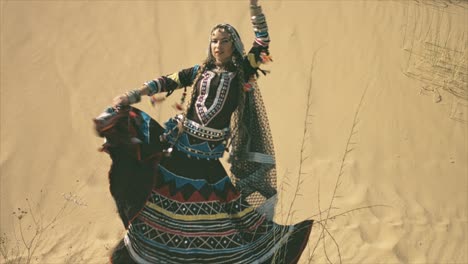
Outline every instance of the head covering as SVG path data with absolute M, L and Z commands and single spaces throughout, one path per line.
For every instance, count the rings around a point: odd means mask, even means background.
M 232 164 L 230 169 L 235 181 L 237 187 L 245 198 L 246 197 L 251 205 L 271 219 L 274 215 L 274 207 L 277 198 L 276 171 L 275 153 L 267 115 L 260 91 L 258 88 L 246 93 L 244 108 L 242 112 L 236 111 L 232 122 L 233 131 L 229 161 Z
M 230 35 L 232 39 L 235 49 L 240 55 L 244 55 L 244 46 L 241 40 L 240 36 L 237 31 L 232 25 L 225 23 L 221 24 L 218 24 L 213 27 L 210 33 L 210 44 L 211 42 L 211 34 L 217 29 L 221 29 L 219 28 L 226 30 Z M 212 55 L 211 54 L 211 50 L 209 45 L 208 50 L 208 54 Z
M 267 218 L 272 219 L 274 215 L 274 208 L 277 200 L 276 167 L 274 147 L 266 111 L 260 91 L 258 87 L 254 89 L 241 91 L 245 94 L 239 98 L 243 101 L 234 113 L 231 123 L 232 132 L 230 144 L 231 148 L 229 160 L 231 167 L 232 178 L 236 186 L 242 194 L 254 208 L 264 214 Z M 217 29 L 223 29 L 229 33 L 232 39 L 235 49 L 241 57 L 245 55 L 244 46 L 236 29 L 229 24 L 217 24 L 212 28 L 210 36 L 211 43 L 211 34 Z M 211 49 L 209 45 L 208 54 L 212 58 Z

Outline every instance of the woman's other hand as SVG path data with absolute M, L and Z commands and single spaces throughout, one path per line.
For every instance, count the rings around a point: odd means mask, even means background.
M 250 0 L 250 5 L 257 6 L 258 2 L 258 0 Z
M 129 99 L 127 95 L 125 94 L 123 94 L 118 96 L 113 99 L 113 107 L 116 108 L 120 107 L 121 106 L 125 106 L 129 105 Z

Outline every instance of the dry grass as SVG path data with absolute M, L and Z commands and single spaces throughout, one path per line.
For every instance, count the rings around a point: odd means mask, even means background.
M 314 231 L 320 233 L 317 240 L 314 244 L 309 243 L 307 247 L 307 255 L 306 263 L 313 263 L 314 259 L 317 255 L 317 250 L 320 244 L 322 244 L 323 254 L 328 263 L 342 263 L 342 257 L 339 243 L 331 233 L 328 228 L 329 222 L 355 211 L 366 210 L 375 207 L 389 207 L 386 205 L 372 205 L 355 208 L 333 214 L 332 211 L 339 209 L 334 206 L 335 199 L 338 198 L 338 190 L 341 184 L 343 175 L 345 174 L 345 164 L 350 154 L 358 144 L 354 139 L 358 131 L 359 118 L 367 91 L 368 87 L 367 85 L 362 94 L 359 102 L 354 113 L 353 122 L 346 142 L 341 160 L 339 169 L 328 206 L 323 211 L 320 207 L 321 201 L 320 184 L 318 187 L 318 214 L 313 215 L 309 218 L 314 219 Z M 316 50 L 313 55 L 309 76 L 309 86 L 307 90 L 306 105 L 304 120 L 304 125 L 300 153 L 298 175 L 293 185 L 288 175 L 285 175 L 281 188 L 284 193 L 286 185 L 294 189 L 293 198 L 289 205 L 284 219 L 283 211 L 284 205 L 280 203 L 278 212 L 283 216 L 283 220 L 289 224 L 295 212 L 292 207 L 296 201 L 297 197 L 301 196 L 301 186 L 304 181 L 304 176 L 309 174 L 303 170 L 305 161 L 310 157 L 306 155 L 307 140 L 309 131 L 310 119 L 313 115 L 311 112 L 311 92 L 313 88 L 313 73 L 316 57 L 319 50 Z M 334 247 L 331 249 L 326 246 L 326 239 L 331 239 Z M 335 260 L 330 257 L 330 251 L 334 251 Z M 282 263 L 281 258 L 277 258 L 277 263 Z
M 45 238 L 50 230 L 56 227 L 60 220 L 77 208 L 87 206 L 77 195 L 70 193 L 62 195 L 64 199 L 63 203 L 59 210 L 49 218 L 44 217 L 44 209 L 42 204 L 44 199 L 44 190 L 41 189 L 39 201 L 33 204 L 27 197 L 25 200 L 25 207 L 18 207 L 12 214 L 14 219 L 12 231 L 10 235 L 5 232 L 0 233 L 0 255 L 3 263 L 16 264 L 16 263 L 27 264 L 36 262 L 40 262 L 40 257 L 37 252 L 43 244 Z

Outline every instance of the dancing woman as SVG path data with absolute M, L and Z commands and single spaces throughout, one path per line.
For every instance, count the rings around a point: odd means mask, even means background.
M 113 162 L 109 175 L 110 189 L 127 232 L 111 256 L 111 263 L 229 263 L 233 264 L 246 263 L 297 263 L 306 244 L 312 225 L 312 221 L 304 221 L 295 225 L 279 225 L 272 221 L 277 191 L 274 151 L 268 121 L 256 79 L 263 71 L 258 66 L 271 60 L 268 49 L 270 41 L 265 17 L 256 0 L 250 0 L 251 19 L 255 35 L 253 46 L 246 55 L 238 32 L 230 24 L 218 24 L 211 30 L 208 56 L 202 64 L 146 82 L 141 88 L 130 91 L 114 99 L 114 106 L 95 119 L 98 134 L 107 139 L 102 149 L 109 153 Z M 154 95 L 160 93 L 171 94 L 174 90 L 184 88 L 181 103 L 176 106 L 182 113 L 172 118 L 162 127 L 145 113 L 129 105 L 140 102 L 142 95 L 149 95 L 154 101 Z M 231 167 L 232 181 L 218 159 L 222 157 L 224 152 L 229 152 Z M 191 94 L 186 101 L 188 87 L 192 87 Z

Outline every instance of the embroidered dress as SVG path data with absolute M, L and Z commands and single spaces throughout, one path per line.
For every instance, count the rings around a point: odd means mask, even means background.
M 229 264 L 275 263 L 288 264 L 297 262 L 307 242 L 313 221 L 305 221 L 295 225 L 279 225 L 271 221 L 270 217 L 250 205 L 233 184 L 219 160 L 205 157 L 218 155 L 215 144 L 210 145 L 225 134 L 220 134 L 212 141 L 193 138 L 204 142 L 189 144 L 200 152 L 187 151 L 176 144 L 170 158 L 157 155 L 168 144 L 159 141 L 161 136 L 172 130 L 171 126 L 161 127 L 145 113 L 135 108 L 114 113 L 110 108 L 108 113 L 101 116 L 101 120 L 110 119 L 110 128 L 105 129 L 103 133 L 109 141 L 115 142 L 117 138 L 139 143 L 129 145 L 124 149 L 130 153 L 126 158 L 142 162 L 142 166 L 150 164 L 154 175 L 151 191 L 141 210 L 130 213 L 134 217 L 127 222 L 127 233 L 124 239 L 125 245 L 132 259 L 137 263 L 152 263 L 177 264 L 184 263 L 203 264 L 207 263 L 218 264 L 224 263 Z M 109 146 L 106 151 L 115 156 L 122 149 Z M 186 132 L 181 135 L 190 139 L 180 145 L 185 146 L 193 137 Z M 117 173 L 120 167 L 113 167 L 110 174 Z M 132 177 L 142 177 L 137 172 Z M 113 158 L 114 163 L 120 162 Z M 135 170 L 136 166 L 129 169 Z
M 295 263 L 308 237 L 310 224 L 306 222 L 293 226 L 284 226 L 278 225 L 266 219 L 265 215 L 258 213 L 243 199 L 230 181 L 229 177 L 225 176 L 211 182 L 204 179 L 193 179 L 175 174 L 164 167 L 160 166 L 161 175 L 158 179 L 148 201 L 143 209 L 130 225 L 125 241 L 132 257 L 139 263 Z
M 233 129 L 230 125 L 233 114 L 240 104 L 246 108 L 245 112 L 252 113 L 256 109 L 263 108 L 258 90 L 254 90 L 250 81 L 257 71 L 263 55 L 268 55 L 269 38 L 265 26 L 257 31 L 253 48 L 243 57 L 242 68 L 247 89 L 242 90 L 236 72 L 230 68 L 220 71 L 211 66 L 198 73 L 200 66 L 196 65 L 170 75 L 159 77 L 148 84 L 151 94 L 165 92 L 170 94 L 176 89 L 192 86 L 194 90 L 191 103 L 186 114 L 173 117 L 161 126 L 147 114 L 133 107 L 122 108 L 118 112 L 111 108 L 96 119 L 97 132 L 108 140 L 103 149 L 111 155 L 113 162 L 110 174 L 111 192 L 116 200 L 120 214 L 127 229 L 124 241 L 129 255 L 135 263 L 194 264 L 232 264 L 273 263 L 284 264 L 297 263 L 306 244 L 312 227 L 312 221 L 304 221 L 295 225 L 280 225 L 272 222 L 272 210 L 276 195 L 275 186 L 271 186 L 265 177 L 274 166 L 274 154 L 259 149 L 272 149 L 272 146 L 261 146 L 264 141 L 250 142 L 236 132 L 232 139 Z M 120 201 L 112 184 L 113 177 L 130 174 L 136 179 L 150 178 L 150 190 L 136 191 L 134 203 L 143 202 L 139 208 L 124 205 L 129 201 Z M 232 171 L 237 180 L 233 183 L 219 160 L 225 152 L 229 140 L 236 140 L 237 146 L 231 153 L 235 158 L 232 162 Z M 254 113 L 254 117 L 247 126 L 253 128 L 257 126 L 268 131 L 259 131 L 269 136 L 269 129 L 265 124 L 257 124 L 259 113 Z M 228 27 L 237 49 L 243 55 L 243 47 L 236 31 Z M 117 182 L 132 188 L 132 180 Z M 248 151 L 242 152 L 243 145 L 254 146 Z M 260 207 L 257 197 L 264 197 Z M 169 151 L 171 155 L 163 155 L 163 150 Z M 241 104 L 239 100 L 245 100 L 246 104 Z M 241 93 L 247 93 L 244 98 Z

